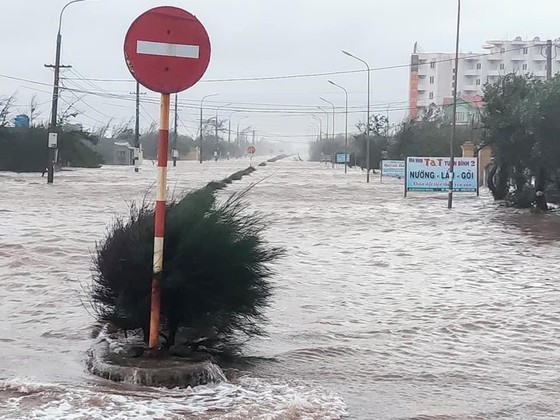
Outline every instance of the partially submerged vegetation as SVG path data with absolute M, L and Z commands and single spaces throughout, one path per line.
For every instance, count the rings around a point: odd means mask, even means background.
M 202 349 L 230 353 L 238 352 L 247 338 L 263 334 L 264 311 L 269 304 L 272 290 L 270 264 L 282 255 L 283 249 L 267 244 L 263 237 L 265 223 L 262 215 L 248 211 L 244 197 L 247 190 L 233 195 L 221 203 L 216 199 L 216 192 L 235 180 L 256 170 L 248 167 L 219 182 L 214 182 L 168 205 L 163 271 L 161 333 L 165 347 L 181 344 L 193 350 Z M 154 219 L 153 207 L 144 204 L 131 206 L 129 219 L 117 218 L 104 240 L 98 244 L 94 261 L 91 297 L 98 321 L 109 324 L 121 332 L 142 332 L 145 342 L 148 338 L 152 271 Z

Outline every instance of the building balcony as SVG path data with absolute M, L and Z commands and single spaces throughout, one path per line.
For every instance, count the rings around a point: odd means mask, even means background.
M 547 59 L 543 56 L 541 55 L 537 55 L 533 57 L 532 58 L 533 61 L 541 62 L 545 62 L 546 60 Z
M 478 76 L 480 74 L 481 70 L 475 69 L 467 69 L 469 70 L 465 70 L 464 73 L 465 76 Z
M 489 55 L 485 58 L 489 61 L 503 61 L 504 58 L 502 54 L 491 54 L 493 55 Z
M 547 72 L 545 71 L 534 71 L 532 74 L 537 77 L 545 77 L 547 76 Z
M 500 70 L 491 70 L 487 72 L 487 75 L 491 77 L 496 77 L 501 76 L 504 71 Z
M 526 61 L 527 57 L 523 55 L 514 55 L 509 57 L 509 59 L 512 61 L 517 61 L 515 62 L 522 61 Z
M 462 90 L 465 92 L 476 92 L 480 90 L 480 86 L 472 85 L 465 85 Z

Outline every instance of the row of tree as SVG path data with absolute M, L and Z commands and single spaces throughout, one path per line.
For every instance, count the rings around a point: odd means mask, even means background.
M 370 119 L 370 142 L 369 165 L 371 169 L 379 168 L 382 159 L 403 159 L 409 156 L 449 156 L 450 148 L 450 140 L 452 133 L 452 125 L 438 122 L 420 121 L 403 122 L 395 133 L 389 135 L 388 121 L 385 116 L 377 115 L 372 115 Z M 361 122 L 356 126 L 358 132 L 349 138 L 348 146 L 351 166 L 356 165 L 362 169 L 367 168 L 367 127 Z M 345 153 L 345 137 L 340 135 L 333 138 L 325 139 L 310 144 L 310 157 L 312 161 L 322 161 L 327 155 L 330 159 L 337 153 Z M 470 125 L 457 127 L 457 136 L 458 140 L 455 144 L 455 155 L 461 155 L 461 145 L 467 140 L 479 143 L 481 136 L 480 125 Z
M 47 158 L 48 123 L 38 122 L 36 100 L 32 99 L 29 115 L 14 116 L 12 110 L 15 99 L 13 95 L 5 98 L 0 97 L 0 171 L 37 172 L 45 171 Z M 67 109 L 61 110 L 58 123 L 59 129 L 57 166 L 90 167 L 99 167 L 103 162 L 101 150 L 110 149 L 114 141 L 127 142 L 134 147 L 137 143 L 132 120 L 122 125 L 115 125 L 110 121 L 105 125 L 89 131 L 84 129 L 78 124 L 71 124 L 80 113 L 70 104 Z M 202 127 L 202 159 L 207 160 L 217 157 L 242 157 L 252 141 L 252 127 L 244 127 L 232 135 L 231 130 L 226 125 L 229 121 L 212 118 L 204 121 Z M 180 157 L 184 157 L 190 152 L 197 150 L 201 146 L 200 132 L 196 138 L 186 135 L 178 135 L 175 143 L 174 133 L 170 134 L 169 156 L 171 157 L 171 148 L 176 147 L 179 152 Z M 148 130 L 142 133 L 139 140 L 146 159 L 153 160 L 157 159 L 158 145 L 158 127 L 154 123 Z M 18 117 L 25 117 L 26 124 L 18 125 Z
M 491 146 L 494 153 L 494 163 L 489 178 L 489 186 L 495 198 L 499 200 L 504 200 L 517 207 L 529 207 L 535 205 L 542 210 L 548 210 L 546 193 L 555 201 L 559 198 L 560 184 L 560 76 L 546 81 L 511 74 L 503 77 L 495 84 L 486 86 L 484 100 L 486 104 L 486 111 L 483 119 L 484 131 L 483 143 Z

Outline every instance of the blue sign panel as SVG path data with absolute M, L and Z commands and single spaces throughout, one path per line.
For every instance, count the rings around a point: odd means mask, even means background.
M 408 157 L 406 161 L 406 191 L 448 191 L 451 176 L 449 172 L 450 158 L 432 157 Z M 478 188 L 478 165 L 477 158 L 467 158 L 463 157 L 454 159 L 454 177 L 453 190 L 456 192 L 477 192 Z
M 382 173 L 381 172 L 382 177 L 392 177 L 401 179 L 405 177 L 405 160 L 383 160 L 381 169 Z
M 339 164 L 342 163 L 350 163 L 350 156 L 349 154 L 341 153 L 337 153 L 335 157 L 335 163 Z

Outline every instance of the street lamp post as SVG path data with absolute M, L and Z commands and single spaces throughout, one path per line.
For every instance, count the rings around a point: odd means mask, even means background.
M 228 125 L 229 123 L 228 130 L 228 144 L 232 143 L 231 142 L 231 119 L 234 114 L 242 112 L 238 110 L 239 111 L 235 111 L 231 112 L 228 118 Z
M 335 116 L 336 118 L 335 111 L 335 107 L 333 103 L 329 101 L 322 97 L 320 97 L 321 100 L 329 104 L 332 108 L 332 118 L 333 116 L 332 125 L 332 132 L 333 140 L 335 137 Z
M 316 107 L 324 113 L 325 113 L 326 117 L 326 138 L 328 141 L 329 135 L 329 112 L 327 111 L 323 108 L 319 106 Z
M 345 174 L 347 173 L 348 165 L 348 91 L 343 87 L 337 84 L 330 80 L 328 82 L 333 85 L 343 90 L 345 94 Z
M 452 209 L 454 182 L 454 147 L 456 136 L 456 119 L 457 97 L 458 85 L 459 77 L 458 79 L 459 51 L 460 28 L 461 6 L 461 0 L 458 0 L 457 19 L 456 45 L 455 58 L 455 77 L 453 91 L 453 101 L 452 134 L 450 148 L 449 179 L 448 209 Z
M 217 94 L 219 93 L 215 93 L 204 96 L 201 100 L 200 107 L 200 130 L 199 151 L 199 160 L 202 165 L 203 158 L 202 154 L 203 146 L 203 103 L 206 98 L 219 95 Z
M 357 60 L 361 62 L 366 65 L 367 71 L 367 110 L 366 133 L 366 144 L 367 166 L 367 182 L 370 183 L 370 81 L 371 71 L 368 63 L 364 60 L 348 52 L 343 50 L 342 52 L 346 55 Z
M 215 123 L 216 121 L 215 128 L 215 133 L 216 141 L 218 141 L 218 117 L 219 109 L 231 105 L 231 103 L 226 103 L 228 104 L 221 105 L 216 107 L 216 116 Z
M 82 2 L 88 0 L 72 0 L 65 5 L 60 12 L 59 21 L 56 44 L 53 91 L 50 128 L 49 133 L 49 140 L 52 136 L 57 138 L 57 118 L 59 91 L 61 51 L 62 36 L 61 31 L 63 15 L 67 7 L 74 3 Z M 57 140 L 51 144 L 50 139 L 48 142 L 47 183 L 52 184 L 54 181 L 54 169 L 57 145 Z
M 322 126 L 322 119 L 317 117 L 317 116 L 313 114 L 309 114 L 313 117 L 312 118 L 319 122 L 320 131 L 319 132 L 319 141 L 322 140 L 322 131 L 323 133 Z
M 241 147 L 240 138 L 240 121 L 241 121 L 248 118 L 249 117 L 245 116 L 241 118 L 240 118 L 237 123 L 236 138 L 236 143 L 239 148 Z

